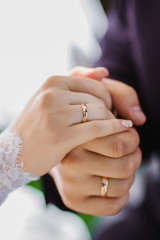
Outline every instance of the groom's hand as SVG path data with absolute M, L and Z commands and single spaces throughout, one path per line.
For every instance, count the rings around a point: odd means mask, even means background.
M 115 134 L 107 138 L 97 139 L 94 141 L 74 149 L 54 168 L 52 170 L 50 174 L 53 177 L 62 200 L 67 207 L 75 211 L 87 214 L 99 216 L 109 215 L 113 215 L 119 212 L 126 204 L 128 200 L 130 187 L 131 187 L 134 180 L 135 173 L 141 163 L 141 151 L 138 147 L 139 143 L 139 138 L 137 133 L 133 128 L 122 134 Z M 109 181 L 107 196 L 101 196 L 102 176 L 108 177 Z M 90 149 L 91 151 L 85 150 Z
M 98 80 L 103 82 L 106 89 L 110 94 L 112 100 L 112 104 L 115 110 L 119 113 L 122 118 L 127 119 L 131 119 L 135 126 L 136 125 L 141 125 L 145 123 L 146 119 L 146 117 L 142 110 L 140 106 L 139 100 L 136 92 L 132 87 L 119 81 L 114 80 L 107 78 L 109 75 L 108 71 L 103 68 L 93 68 L 76 67 L 70 74 L 73 76 L 79 76 L 88 77 L 93 79 Z
M 146 119 L 146 117 L 141 108 L 140 105 L 137 93 L 136 92 L 132 87 L 119 81 L 114 80 L 107 78 L 105 78 L 101 81 L 103 82 L 106 89 L 110 94 L 112 99 L 112 103 L 115 110 L 119 113 L 121 117 L 125 119 L 129 119 L 133 121 L 134 125 L 141 125 L 145 123 Z

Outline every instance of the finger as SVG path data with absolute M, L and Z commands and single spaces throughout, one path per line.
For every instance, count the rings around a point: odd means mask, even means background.
M 71 76 L 79 76 L 91 78 L 96 80 L 100 80 L 99 81 L 103 79 L 105 77 L 109 76 L 109 73 L 107 69 L 102 67 L 94 68 L 88 68 L 80 66 L 75 68 L 68 74 Z
M 66 92 L 62 94 L 65 96 L 61 99 L 63 103 L 64 102 L 67 102 L 72 105 L 77 104 L 81 105 L 83 102 L 83 104 L 92 103 L 98 103 L 105 106 L 105 104 L 101 99 L 97 97 L 87 93 L 74 92 L 68 91 L 64 91 Z
M 78 170 L 85 174 L 92 176 L 92 175 L 97 176 L 106 176 L 110 178 L 119 179 L 124 179 L 129 178 L 133 175 L 134 175 L 136 171 L 139 167 L 141 163 L 142 159 L 141 149 L 140 151 L 139 147 L 136 151 L 126 156 L 119 158 L 112 158 L 106 157 L 101 155 L 86 151 L 82 155 L 81 153 L 81 158 L 79 158 L 79 155 L 74 152 L 63 162 L 64 167 L 66 167 L 70 164 L 67 163 L 71 161 L 74 170 Z M 74 175 L 74 172 L 70 174 Z M 70 170 L 69 168 L 68 171 Z
M 134 181 L 134 175 L 129 178 L 123 179 L 116 179 L 108 178 L 108 184 L 107 197 L 119 197 L 123 196 L 127 194 Z M 101 189 L 102 181 L 102 177 L 98 176 L 89 176 L 83 180 L 81 180 L 79 186 L 78 185 L 79 193 L 80 194 L 86 196 L 101 196 Z M 74 187 L 73 190 L 74 192 Z
M 131 121 L 116 119 L 112 119 L 108 120 L 96 120 L 71 126 L 68 129 L 68 133 L 67 133 L 62 136 L 66 139 L 65 140 L 63 139 L 68 146 L 70 146 L 71 150 L 75 147 L 76 147 L 87 142 L 99 137 L 108 136 L 117 133 L 122 132 L 128 130 L 129 127 L 132 127 L 132 123 Z M 70 138 L 68 141 L 68 136 L 70 136 Z
M 65 91 L 61 89 L 57 88 L 50 88 L 46 90 L 45 90 L 41 96 L 43 99 L 43 105 L 44 103 L 46 107 L 49 106 L 53 109 L 53 104 L 59 108 L 60 106 L 61 108 L 68 104 L 72 105 L 77 104 L 81 105 L 83 102 L 83 104 L 92 103 L 98 103 L 104 106 L 105 106 L 105 104 L 102 99 L 87 93 L 75 92 L 70 91 L 66 90 Z
M 126 204 L 128 202 L 129 194 L 126 194 L 128 195 L 122 197 L 116 198 L 97 197 L 93 197 L 85 198 L 84 201 L 74 201 L 70 200 L 70 198 L 65 199 L 65 201 L 64 201 L 67 206 L 72 209 L 79 212 L 91 215 L 100 216 L 105 216 L 114 215 L 121 211 L 122 209 Z
M 83 145 L 84 149 L 106 156 L 114 158 L 119 158 L 123 156 L 127 155 L 135 151 L 139 145 L 140 140 L 137 131 L 133 128 L 129 128 L 128 131 L 120 133 L 105 137 L 97 139 L 95 139 L 90 142 L 88 142 Z
M 113 105 L 116 110 L 122 117 L 127 119 L 131 119 L 135 125 L 142 125 L 146 121 L 146 117 L 142 110 L 140 106 L 139 100 L 136 92 L 133 88 L 119 81 L 108 79 L 104 79 L 101 81 L 105 84 L 104 85 L 109 92 L 112 98 L 113 104 Z
M 90 163 L 88 162 L 89 167 L 90 165 L 90 174 L 100 176 L 106 176 L 110 178 L 121 179 L 128 178 L 132 176 L 136 171 L 139 167 L 141 163 L 142 159 L 141 150 L 138 148 L 136 151 L 126 156 L 119 158 L 114 158 L 116 159 L 110 158 L 109 158 L 98 155 L 99 157 L 96 161 L 92 163 L 92 167 L 91 165 L 91 161 Z M 99 162 L 98 164 L 98 160 L 99 158 Z M 91 160 L 91 155 L 90 158 Z
M 88 121 L 98 120 L 113 119 L 114 117 L 114 116 L 104 105 L 95 103 L 88 103 L 87 106 L 87 115 Z M 82 123 L 83 114 L 82 113 L 82 106 L 80 105 L 71 105 L 73 106 L 69 106 L 68 110 L 67 115 L 65 118 L 67 122 L 67 125 L 70 126 L 75 124 Z
M 65 90 L 69 90 L 74 92 L 87 93 L 103 100 L 107 108 L 111 109 L 112 102 L 111 99 L 110 94 L 106 90 L 101 82 L 93 80 L 94 79 L 79 77 L 75 77 L 55 76 L 50 78 L 43 84 L 42 88 L 55 87 L 61 88 Z

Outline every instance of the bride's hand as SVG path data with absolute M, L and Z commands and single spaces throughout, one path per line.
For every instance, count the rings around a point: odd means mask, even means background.
M 55 76 L 48 79 L 30 100 L 19 117 L 15 120 L 11 126 L 12 130 L 17 130 L 20 134 L 22 138 L 24 148 L 22 157 L 24 162 L 25 169 L 38 176 L 44 175 L 46 173 L 64 158 L 71 150 L 80 145 L 97 138 L 110 135 L 115 133 L 122 132 L 127 130 L 127 124 L 130 123 L 119 119 L 113 119 L 114 117 L 112 113 L 107 109 L 111 107 L 111 101 L 110 96 L 104 88 L 102 83 L 88 78 L 76 77 L 65 77 Z M 88 122 L 82 124 L 82 109 L 81 104 L 87 104 L 88 112 Z

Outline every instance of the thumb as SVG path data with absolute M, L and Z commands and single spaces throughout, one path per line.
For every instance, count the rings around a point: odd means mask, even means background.
M 145 123 L 146 119 L 146 117 L 141 108 L 137 93 L 136 92 L 132 87 L 119 81 L 108 79 L 106 78 L 102 80 L 102 81 L 105 87 L 108 91 L 110 94 L 112 99 L 113 105 L 115 109 L 121 117 L 132 120 L 135 125 L 141 125 Z
M 69 74 L 71 76 L 78 76 L 90 78 L 101 81 L 104 77 L 108 77 L 109 75 L 109 73 L 107 69 L 102 67 L 92 68 L 88 68 L 79 66 L 79 67 L 74 68 Z

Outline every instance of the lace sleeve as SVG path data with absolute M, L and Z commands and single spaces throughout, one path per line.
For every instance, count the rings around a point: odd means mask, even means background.
M 34 176 L 30 173 L 25 171 L 24 168 L 24 164 L 21 155 L 23 148 L 23 144 L 22 140 L 20 136 L 16 131 L 12 132 L 7 129 L 1 134 L 0 135 L 0 204 L 4 201 L 8 194 L 16 188 L 17 188 L 31 181 L 36 180 L 39 178 Z

